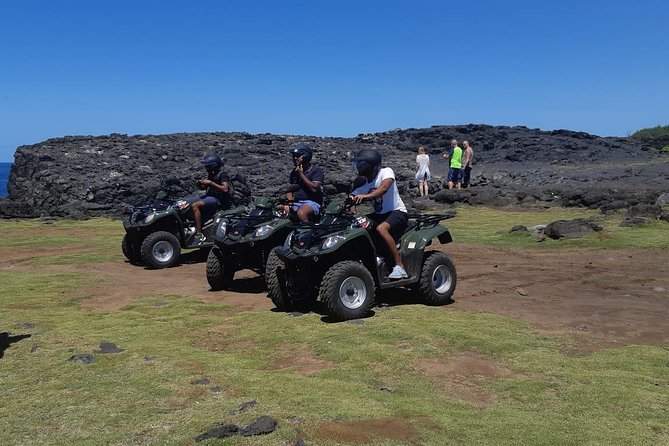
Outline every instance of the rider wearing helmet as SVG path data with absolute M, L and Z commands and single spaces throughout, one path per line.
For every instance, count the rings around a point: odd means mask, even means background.
M 232 187 L 227 173 L 222 170 L 222 160 L 218 155 L 210 154 L 204 157 L 201 161 L 207 172 L 207 178 L 196 181 L 199 188 L 206 188 L 206 193 L 201 196 L 199 200 L 192 203 L 192 208 L 194 216 L 196 233 L 195 237 L 201 243 L 207 239 L 202 233 L 202 214 L 205 212 L 214 212 L 219 209 L 229 207 L 232 203 Z
M 290 186 L 290 190 L 286 195 L 286 199 L 298 201 L 293 206 L 293 210 L 297 211 L 298 218 L 303 222 L 307 222 L 317 216 L 323 203 L 323 197 L 324 195 L 322 185 L 324 181 L 324 171 L 319 167 L 312 164 L 313 152 L 312 148 L 308 144 L 302 143 L 298 143 L 292 147 L 290 151 L 294 166 L 289 178 Z
M 382 168 L 382 155 L 375 149 L 363 149 L 352 159 L 358 174 L 367 179 L 367 183 L 355 189 L 351 194 L 354 201 L 358 204 L 365 200 L 373 200 L 374 212 L 367 216 L 375 223 L 375 229 L 382 239 L 393 258 L 395 265 L 388 277 L 392 279 L 400 279 L 408 277 L 396 246 L 395 238 L 399 238 L 407 227 L 408 221 L 407 209 L 399 194 L 393 170 L 388 167 Z

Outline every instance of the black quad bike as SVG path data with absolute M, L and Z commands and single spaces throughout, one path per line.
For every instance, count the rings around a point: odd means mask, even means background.
M 293 214 L 284 215 L 277 206 L 282 205 L 291 205 L 293 201 L 282 199 L 275 199 L 264 197 L 256 197 L 248 210 L 223 216 L 217 224 L 214 234 L 214 244 L 207 259 L 206 276 L 211 289 L 216 291 L 228 288 L 232 283 L 235 272 L 244 269 L 250 269 L 261 275 L 265 273 L 265 264 L 270 251 L 275 247 L 282 245 L 286 237 L 291 230 L 289 226 L 294 223 L 295 218 Z
M 424 251 L 436 238 L 443 244 L 453 241 L 450 232 L 440 222 L 451 215 L 411 215 L 407 228 L 398 238 L 398 248 L 409 278 L 394 280 L 387 277 L 392 268 L 385 261 L 382 241 L 373 229 L 371 220 L 364 216 L 356 216 L 351 211 L 353 204 L 349 199 L 343 203 L 330 203 L 320 223 L 294 225 L 283 246 L 273 250 L 268 257 L 265 275 L 269 296 L 278 309 L 289 310 L 306 307 L 315 300 L 322 302 L 328 315 L 337 321 L 361 318 L 369 312 L 374 303 L 376 289 L 385 289 L 399 287 L 411 287 L 427 304 L 442 305 L 450 302 L 456 286 L 457 278 L 454 264 L 447 254 L 439 251 Z
M 223 215 L 239 213 L 249 209 L 244 205 L 239 205 L 233 208 L 219 211 L 212 216 L 203 215 L 203 223 L 202 230 L 206 238 L 205 242 L 199 242 L 195 237 L 194 219 L 190 202 L 184 199 L 176 200 L 157 199 L 153 204 L 135 207 L 131 213 L 124 221 L 125 235 L 122 242 L 122 250 L 126 258 L 133 264 L 138 265 L 143 264 L 153 269 L 165 268 L 173 266 L 178 262 L 182 249 L 193 248 L 208 248 L 214 245 L 214 230 Z

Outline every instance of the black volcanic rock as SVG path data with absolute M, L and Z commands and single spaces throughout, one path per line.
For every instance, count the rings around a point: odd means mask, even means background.
M 355 174 L 350 167 L 349 158 L 363 147 L 378 147 L 384 155 L 384 164 L 394 169 L 400 191 L 409 203 L 419 195 L 414 177 L 416 148 L 423 144 L 430 155 L 433 178 L 429 190 L 436 202 L 494 205 L 519 204 L 529 206 L 578 206 L 614 210 L 638 204 L 653 204 L 662 193 L 669 193 L 669 155 L 656 147 L 664 141 L 648 141 L 634 138 L 606 138 L 566 130 L 544 131 L 522 127 L 498 127 L 471 124 L 399 130 L 341 138 L 238 133 L 184 133 L 164 135 L 146 135 L 68 136 L 18 148 L 10 175 L 7 199 L 0 199 L 0 217 L 50 216 L 72 218 L 86 218 L 94 216 L 120 216 L 133 206 L 148 201 L 162 190 L 174 199 L 196 193 L 195 180 L 203 177 L 205 172 L 199 162 L 203 155 L 214 152 L 222 156 L 228 173 L 244 175 L 252 192 L 257 195 L 274 195 L 284 190 L 291 167 L 289 149 L 295 142 L 307 142 L 315 149 L 314 162 L 326 170 L 325 191 L 331 195 L 347 193 Z M 457 193 L 444 191 L 447 166 L 441 155 L 446 151 L 452 138 L 470 141 L 476 152 L 471 189 Z

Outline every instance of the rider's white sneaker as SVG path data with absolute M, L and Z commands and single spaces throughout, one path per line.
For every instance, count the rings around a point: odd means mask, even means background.
M 396 264 L 393 268 L 392 272 L 387 276 L 391 279 L 397 279 L 408 278 L 408 275 L 403 267 Z

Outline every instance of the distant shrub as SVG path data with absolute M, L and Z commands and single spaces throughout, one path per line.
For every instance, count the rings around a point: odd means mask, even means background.
M 639 130 L 635 132 L 631 135 L 632 137 L 649 138 L 653 138 L 669 136 L 669 125 L 663 126 L 658 125 L 658 126 L 650 128 L 646 128 Z
M 661 148 L 660 151 L 663 152 L 669 152 L 669 146 L 665 146 Z

